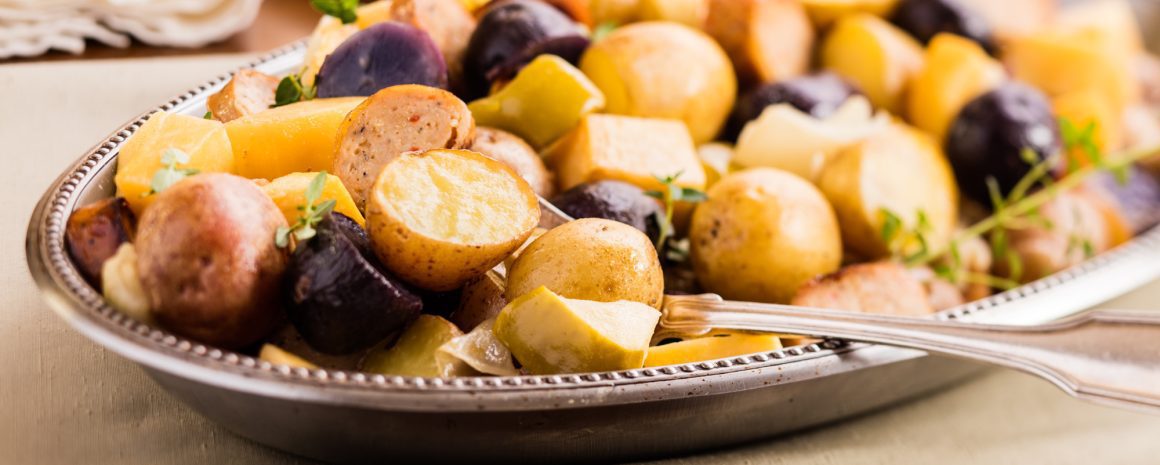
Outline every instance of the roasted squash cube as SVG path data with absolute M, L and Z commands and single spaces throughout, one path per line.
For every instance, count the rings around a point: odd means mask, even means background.
M 319 99 L 291 104 L 231 121 L 225 127 L 237 161 L 237 174 L 251 178 L 272 179 L 296 172 L 310 172 L 330 169 L 333 164 L 340 126 L 349 112 L 364 100 L 360 97 Z

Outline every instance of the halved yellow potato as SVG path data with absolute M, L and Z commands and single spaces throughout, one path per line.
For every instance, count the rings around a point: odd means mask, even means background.
M 176 169 L 195 169 L 201 172 L 233 172 L 235 168 L 235 158 L 225 128 L 217 121 L 166 112 L 155 112 L 123 145 L 118 156 L 118 166 L 114 181 L 118 196 L 124 197 L 135 214 L 139 216 L 156 196 L 150 195 L 152 179 L 156 172 L 164 167 L 161 156 L 169 149 L 177 149 L 189 155 L 189 162 L 176 164 Z
M 439 291 L 453 290 L 497 265 L 526 239 L 538 224 L 540 213 L 537 198 L 529 185 L 507 166 L 478 153 L 462 150 L 432 150 L 427 152 L 403 154 L 388 163 L 381 171 L 372 189 L 367 208 L 367 229 L 377 255 L 388 269 L 402 279 L 421 288 Z
M 925 65 L 910 84 L 910 91 L 907 101 L 907 114 L 909 121 L 917 127 L 933 135 L 936 142 L 942 143 L 951 124 L 965 105 L 976 97 L 997 87 L 1006 77 L 1002 64 L 989 56 L 984 49 L 975 42 L 957 35 L 943 33 L 935 36 L 930 42 L 925 54 Z
M 495 334 L 511 351 L 527 371 L 536 374 L 568 373 L 610 371 L 639 368 L 643 365 L 650 340 L 661 315 L 657 310 L 641 303 L 628 301 L 598 302 L 563 298 L 542 286 L 512 301 L 497 317 L 494 327 Z
M 696 338 L 649 348 L 644 366 L 649 367 L 683 364 L 724 358 L 760 352 L 768 352 L 782 348 L 780 337 L 775 334 L 752 334 L 736 333 L 734 334 Z
M 293 173 L 280 177 L 259 187 L 270 197 L 286 217 L 288 224 L 294 224 L 302 214 L 300 207 L 305 205 L 306 199 L 306 190 L 319 173 Z M 336 200 L 334 210 L 351 218 L 361 225 L 365 225 L 365 219 L 355 205 L 350 195 L 339 178 L 333 175 L 327 174 L 323 190 L 317 202 L 319 203 L 329 200 Z
M 868 259 L 886 257 L 893 251 L 881 232 L 888 212 L 898 217 L 907 231 L 919 230 L 919 214 L 925 215 L 929 228 L 925 235 L 928 245 L 936 249 L 947 246 L 958 220 L 958 192 L 951 168 L 939 146 L 926 134 L 905 125 L 898 124 L 838 154 L 823 170 L 818 185 L 837 214 L 845 247 Z M 914 241 L 898 236 L 904 251 L 913 251 Z
M 867 13 L 860 13 L 840 18 L 823 41 L 821 52 L 821 63 L 823 68 L 831 70 L 850 81 L 861 89 L 874 105 L 895 114 L 901 113 L 908 84 L 911 78 L 921 70 L 923 65 L 923 50 L 921 45 L 905 32 L 881 18 Z
M 510 301 L 539 287 L 544 286 L 563 297 L 605 302 L 625 300 L 638 302 L 658 308 L 662 303 L 664 287 L 663 272 L 655 247 L 646 235 L 633 227 L 616 221 L 594 218 L 586 218 L 567 223 L 548 231 L 526 247 L 508 270 L 506 296 Z
M 340 126 L 347 114 L 365 99 L 359 97 L 318 99 L 291 104 L 232 120 L 225 126 L 237 160 L 237 174 L 245 177 L 272 179 L 294 172 L 314 172 L 331 169 L 333 163 Z

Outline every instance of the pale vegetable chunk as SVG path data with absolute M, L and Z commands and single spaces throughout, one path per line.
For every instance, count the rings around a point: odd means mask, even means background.
M 102 293 L 110 306 L 138 321 L 152 323 L 149 301 L 141 282 L 137 269 L 137 254 L 134 245 L 130 243 L 124 243 L 118 248 L 116 253 L 103 264 L 101 273 L 102 279 Z
M 784 170 L 811 181 L 816 180 L 827 162 L 840 152 L 883 130 L 889 125 L 890 116 L 883 112 L 875 113 L 867 100 L 860 96 L 852 96 L 835 113 L 823 119 L 816 118 L 799 110 L 788 104 L 778 104 L 767 107 L 757 119 L 748 123 L 742 131 L 735 150 L 734 162 L 743 167 L 769 167 Z
M 318 366 L 296 355 L 274 345 L 264 343 L 259 353 L 259 359 L 275 365 L 284 365 L 298 368 L 317 369 Z
M 842 246 L 837 220 L 832 209 L 822 194 L 809 182 L 789 173 L 771 168 L 752 168 L 725 176 L 708 191 L 708 200 L 698 206 L 693 215 L 689 236 L 691 249 L 690 256 L 698 282 L 708 291 L 719 294 L 728 299 L 778 303 L 787 303 L 802 284 L 815 276 L 835 271 L 841 262 Z
M 654 246 L 645 234 L 630 226 L 616 221 L 594 218 L 586 218 L 567 223 L 548 231 L 527 246 L 508 270 L 506 296 L 509 302 L 543 285 L 563 297 L 604 302 L 633 301 L 659 308 L 663 298 L 664 282 L 662 268 Z
M 976 42 L 951 34 L 944 33 L 936 36 L 932 39 L 925 53 L 924 66 L 910 84 L 910 93 L 907 100 L 907 114 L 909 121 L 917 127 L 933 135 L 937 143 L 943 142 L 951 124 L 965 105 L 975 98 L 997 87 L 1006 77 L 1002 65 L 991 57 Z
M 237 160 L 237 174 L 245 177 L 272 179 L 296 172 L 315 172 L 330 169 L 333 162 L 340 125 L 348 113 L 364 100 L 359 97 L 331 99 L 318 99 L 295 103 L 240 118 L 225 125 Z
M 455 366 L 461 363 L 469 366 L 476 371 L 484 374 L 500 376 L 515 376 L 520 373 L 514 366 L 511 352 L 496 336 L 493 330 L 495 318 L 482 322 L 467 334 L 456 337 L 445 343 L 438 349 L 435 356 L 438 363 L 442 366 Z
M 1131 52 L 1118 48 L 1112 37 L 1090 31 L 1066 31 L 1051 29 L 1010 40 L 1004 48 L 1003 61 L 1015 78 L 1033 85 L 1052 97 L 1079 91 L 1092 90 L 1100 93 L 1101 97 L 1110 101 L 1119 112 L 1139 99 L 1140 86 L 1135 77 Z
M 419 85 L 401 85 L 386 88 L 376 93 L 350 112 L 337 131 L 337 148 L 333 152 L 333 173 L 339 177 L 350 192 L 358 207 L 366 210 L 369 192 L 384 165 L 404 153 L 440 149 L 459 149 L 469 146 L 475 135 L 475 122 L 465 103 L 447 91 Z
M 845 247 L 864 258 L 875 259 L 889 256 L 892 252 L 913 253 L 919 245 L 919 238 L 910 232 L 921 233 L 928 247 L 938 250 L 948 245 L 958 219 L 958 189 L 950 166 L 943 153 L 928 135 L 907 126 L 898 124 L 838 154 L 824 169 L 817 184 L 837 214 Z M 890 237 L 884 237 L 884 224 L 892 216 L 902 223 Z
M 604 94 L 607 113 L 652 118 L 665 118 L 683 120 L 696 143 L 709 142 L 720 132 L 736 98 L 737 86 L 733 68 L 724 52 L 713 39 L 694 29 L 674 23 L 657 21 L 627 25 L 617 29 L 588 48 L 581 59 L 580 68 Z
M 306 191 L 312 182 L 320 173 L 292 173 L 273 180 L 260 188 L 271 198 L 281 211 L 289 224 L 294 224 L 302 214 L 300 208 L 306 204 Z M 361 226 L 365 224 L 365 219 L 356 206 L 340 179 L 333 175 L 327 174 L 321 195 L 316 199 L 318 204 L 330 200 L 336 201 L 334 211 L 350 217 Z
M 644 367 L 653 367 L 684 364 L 718 359 L 742 355 L 776 350 L 782 347 L 779 336 L 772 334 L 749 334 L 738 333 L 727 335 L 706 337 L 686 340 L 649 348 Z
M 921 45 L 904 32 L 879 17 L 864 13 L 842 17 L 828 33 L 821 46 L 821 63 L 823 68 L 831 70 L 848 80 L 862 90 L 874 105 L 895 114 L 901 114 L 909 81 L 923 67 L 923 50 Z
M 705 173 L 697 155 L 695 146 L 684 125 L 672 120 L 651 119 L 599 114 L 592 114 L 583 119 L 579 127 L 552 148 L 548 154 L 548 163 L 555 168 L 561 189 L 566 190 L 582 183 L 603 180 L 617 180 L 627 182 L 647 190 L 659 190 L 662 186 L 656 177 L 682 172 L 676 183 L 680 187 L 703 189 L 705 182 Z
M 894 262 L 875 262 L 848 266 L 835 273 L 817 278 L 804 285 L 798 290 L 790 304 L 798 306 L 888 315 L 911 316 L 926 316 L 934 312 L 924 285 L 902 265 Z
M 212 118 L 222 122 L 228 122 L 238 118 L 268 110 L 275 102 L 275 93 L 280 79 L 251 69 L 244 69 L 237 72 L 222 90 L 208 97 L 207 102 L 207 107 Z
M 438 291 L 453 290 L 497 265 L 529 236 L 539 221 L 540 212 L 537 198 L 531 188 L 507 166 L 478 153 L 460 150 L 433 150 L 423 153 L 404 153 L 385 166 L 374 185 L 367 209 L 367 228 L 374 250 L 387 269 L 402 279 L 421 288 Z
M 450 376 L 464 373 L 464 366 L 454 360 L 449 363 L 436 359 L 438 351 L 445 343 L 463 335 L 456 326 L 442 318 L 431 315 L 420 315 L 389 349 L 375 351 L 368 355 L 362 368 L 366 372 L 391 375 L 433 377 Z
M 139 216 L 157 196 L 151 195 L 153 179 L 157 171 L 165 167 L 161 157 L 168 149 L 175 149 L 189 156 L 188 163 L 176 163 L 175 168 L 179 170 L 193 169 L 203 173 L 212 172 L 233 172 L 235 168 L 235 159 L 226 130 L 221 122 L 166 112 L 155 112 L 124 144 L 119 152 L 117 173 L 114 178 L 118 196 L 124 197 L 134 213 Z
M 550 374 L 610 371 L 640 368 L 644 362 L 648 345 L 660 316 L 657 310 L 641 303 L 624 301 L 614 302 L 597 302 L 562 298 L 544 287 L 540 287 L 512 301 L 498 316 L 494 328 L 495 334 L 512 352 L 528 372 L 536 374 Z
M 718 41 L 727 52 L 741 81 L 748 84 L 758 84 L 795 77 L 808 71 L 815 39 L 815 31 L 801 3 L 796 0 L 711 0 L 705 26 L 706 31 Z

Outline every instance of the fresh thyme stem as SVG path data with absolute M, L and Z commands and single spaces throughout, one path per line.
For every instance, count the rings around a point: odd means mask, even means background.
M 1103 171 L 1113 171 L 1126 168 L 1138 161 L 1153 156 L 1160 155 L 1160 146 L 1150 146 L 1125 152 L 1119 157 L 1112 157 L 1106 166 L 1090 165 L 1080 168 L 1061 179 L 1026 197 L 1010 204 L 981 221 L 958 232 L 949 243 L 953 244 L 962 243 L 970 239 L 981 236 L 1003 225 L 1005 221 L 1025 215 L 1048 203 L 1057 196 L 1060 192 L 1070 190 L 1079 186 L 1094 174 Z M 940 246 L 920 256 L 915 257 L 908 262 L 915 265 L 928 264 L 940 258 L 948 252 L 947 246 Z

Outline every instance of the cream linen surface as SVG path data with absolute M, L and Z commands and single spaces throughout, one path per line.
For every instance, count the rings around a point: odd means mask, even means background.
M 304 463 L 300 459 L 248 442 L 206 421 L 159 389 L 135 365 L 93 344 L 66 326 L 41 300 L 28 275 L 23 249 L 26 223 L 39 195 L 64 167 L 118 125 L 150 107 L 229 68 L 250 60 L 246 55 L 191 58 L 0 65 L 0 161 L 0 194 L 9 212 L 0 229 L 0 421 L 0 464 L 107 464 Z M 1160 463 L 1160 419 L 1073 401 L 1044 382 L 1004 371 L 994 371 L 962 386 L 896 408 L 802 434 L 708 454 L 661 462 L 673 464 L 979 464 L 1063 464 L 1092 465 Z M 1114 303 L 1124 308 L 1148 308 L 1160 300 L 1160 282 Z
M 262 0 L 0 0 L 0 58 L 41 55 L 49 50 L 55 50 L 78 54 L 84 50 L 87 38 L 115 47 L 127 47 L 131 37 L 151 45 L 184 47 L 197 47 L 223 40 L 243 29 L 252 23 L 258 12 Z

